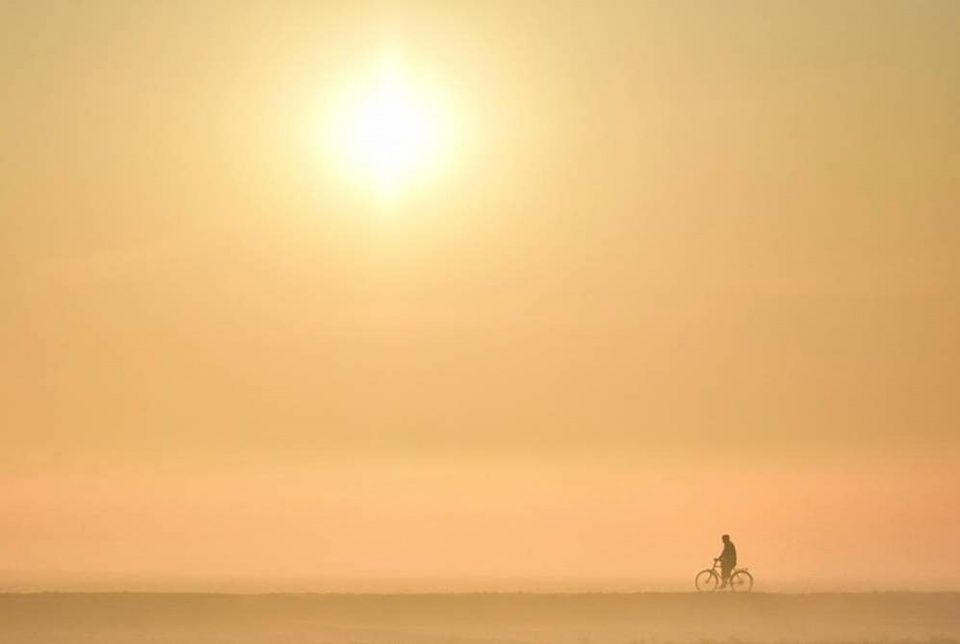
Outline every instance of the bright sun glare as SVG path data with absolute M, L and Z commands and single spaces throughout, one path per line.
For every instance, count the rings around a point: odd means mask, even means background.
M 379 198 L 392 199 L 427 178 L 437 170 L 451 142 L 450 114 L 443 109 L 438 96 L 395 60 L 384 64 L 374 73 L 345 92 L 333 118 L 334 161 L 341 171 L 346 171 L 349 180 L 374 193 Z

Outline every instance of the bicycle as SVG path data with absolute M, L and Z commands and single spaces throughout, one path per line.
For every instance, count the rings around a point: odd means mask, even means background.
M 698 573 L 695 578 L 695 584 L 698 592 L 712 592 L 718 590 L 722 582 L 721 576 L 718 570 L 720 565 L 718 560 L 715 560 L 712 568 L 703 570 Z M 751 592 L 753 585 L 753 578 L 746 568 L 735 568 L 730 575 L 726 586 L 733 591 L 746 592 Z

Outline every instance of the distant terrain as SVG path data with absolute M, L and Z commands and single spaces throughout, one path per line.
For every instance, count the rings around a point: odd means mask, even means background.
M 0 642 L 7 644 L 132 644 L 170 642 L 187 644 L 386 643 L 530 643 L 739 642 L 960 642 L 960 593 L 716 594 L 651 593 L 629 594 L 472 594 L 372 595 L 281 594 L 264 595 L 111 593 L 107 594 L 0 594 Z

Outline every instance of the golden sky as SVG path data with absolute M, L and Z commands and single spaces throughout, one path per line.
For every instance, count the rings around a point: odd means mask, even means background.
M 759 581 L 770 587 L 956 588 L 960 583 L 960 403 L 960 156 L 960 4 L 953 2 L 64 2 L 10 0 L 0 3 L 0 487 L 0 587 L 220 587 L 238 578 L 249 587 L 337 589 L 685 587 L 730 532 Z M 423 99 L 435 100 L 456 128 L 436 167 L 388 201 L 347 166 L 326 136 L 350 87 L 362 85 L 386 55 L 400 61 Z

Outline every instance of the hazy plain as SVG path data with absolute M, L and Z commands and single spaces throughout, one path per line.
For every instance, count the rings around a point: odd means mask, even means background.
M 0 641 L 12 644 L 50 644 L 179 642 L 192 644 L 303 643 L 536 643 L 558 642 L 599 643 L 740 641 L 746 642 L 960 642 L 960 593 L 893 593 L 739 594 L 651 593 L 627 594 L 467 594 L 361 595 L 287 594 L 260 595 L 194 594 L 74 594 L 44 593 L 0 595 Z

